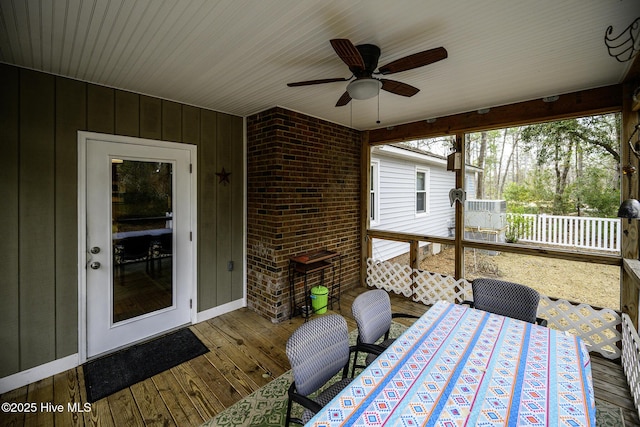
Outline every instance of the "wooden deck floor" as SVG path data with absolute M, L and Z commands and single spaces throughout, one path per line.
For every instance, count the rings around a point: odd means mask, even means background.
M 241 309 L 190 327 L 210 349 L 208 353 L 94 403 L 88 412 L 69 411 L 68 405 L 76 404 L 81 410 L 86 399 L 82 367 L 74 369 L 1 395 L 0 402 L 38 403 L 38 411 L 31 413 L 11 414 L 0 412 L 0 426 L 181 426 L 197 426 L 242 398 L 287 371 L 290 367 L 284 351 L 286 339 L 303 322 L 300 317 L 276 325 L 247 309 Z M 620 365 L 604 359 L 592 357 L 592 367 L 596 397 L 622 407 L 624 411 L 626 427 L 640 426 Z M 427 307 L 392 295 L 394 311 L 421 315 Z M 351 330 L 356 328 L 349 309 L 353 300 L 363 289 L 344 292 L 341 303 L 341 314 L 347 318 Z M 62 405 L 62 412 L 48 412 L 40 410 L 42 404 Z

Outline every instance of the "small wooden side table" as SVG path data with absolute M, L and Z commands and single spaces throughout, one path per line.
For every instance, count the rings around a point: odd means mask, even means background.
M 308 286 L 308 275 L 314 273 L 321 272 L 320 285 L 325 287 L 325 271 L 330 268 L 332 271 L 331 284 L 327 287 L 329 292 L 328 299 L 332 309 L 334 299 L 340 304 L 340 291 L 342 268 L 342 256 L 337 252 L 331 251 L 323 249 L 295 256 L 290 258 L 289 269 L 290 303 L 290 318 L 300 313 L 305 317 L 305 321 L 312 313 L 311 302 Z M 295 286 L 296 278 L 300 276 L 304 277 L 304 299 L 302 304 L 298 304 L 295 298 Z M 338 276 L 336 281 L 336 261 L 338 264 Z

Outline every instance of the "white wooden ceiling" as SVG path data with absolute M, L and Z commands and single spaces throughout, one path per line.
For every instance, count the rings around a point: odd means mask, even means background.
M 259 0 L 0 0 L 0 62 L 8 63 L 233 114 L 246 116 L 277 105 L 359 129 L 369 129 L 618 83 L 622 81 L 631 62 L 621 63 L 608 55 L 604 40 L 605 30 L 611 25 L 616 36 L 640 15 L 640 0 L 631 0 Z M 407 98 L 383 92 L 378 98 L 353 102 L 343 108 L 333 106 L 346 88 L 346 82 L 290 88 L 285 83 L 303 80 L 351 76 L 347 67 L 335 54 L 328 41 L 333 38 L 349 38 L 354 44 L 371 43 L 381 47 L 380 65 L 412 53 L 441 46 L 446 48 L 450 57 L 433 65 L 387 76 L 422 89 L 415 97 Z

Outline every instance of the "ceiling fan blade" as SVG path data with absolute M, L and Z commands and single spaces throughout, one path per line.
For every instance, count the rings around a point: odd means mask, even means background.
M 347 105 L 351 100 L 352 99 L 349 94 L 349 93 L 345 91 L 341 97 L 339 99 L 336 104 L 336 107 Z
M 408 84 L 393 80 L 383 79 L 379 79 L 382 83 L 382 89 L 389 92 L 406 97 L 410 97 L 418 93 L 419 89 Z
M 355 67 L 359 69 L 364 69 L 365 67 L 364 61 L 360 53 L 356 47 L 352 44 L 350 40 L 346 39 L 331 39 L 330 42 L 333 48 L 336 53 L 343 61 L 349 67 Z
M 291 83 L 287 83 L 287 86 L 292 87 L 303 86 L 319 84 L 329 83 L 336 82 L 348 81 L 351 79 L 349 78 L 331 78 L 327 79 L 323 79 L 304 81 Z
M 383 75 L 405 71 L 421 67 L 447 58 L 448 54 L 445 48 L 440 47 L 438 48 L 432 49 L 416 53 L 391 62 L 379 68 L 379 73 L 383 74 Z

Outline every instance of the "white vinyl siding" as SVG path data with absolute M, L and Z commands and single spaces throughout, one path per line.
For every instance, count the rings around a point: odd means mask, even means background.
M 378 164 L 378 187 L 377 196 L 378 210 L 376 223 L 371 223 L 371 229 L 403 232 L 448 237 L 454 221 L 454 210 L 449 201 L 449 191 L 455 187 L 455 173 L 446 170 L 446 161 L 441 164 L 413 159 L 406 159 L 396 156 L 385 156 L 380 153 L 373 153 L 371 161 Z M 408 252 L 409 244 L 373 239 L 373 257 L 382 261 Z M 426 213 L 416 214 L 416 174 L 417 170 L 428 171 L 427 180 Z M 468 172 L 466 178 L 467 195 L 475 196 L 475 172 Z

